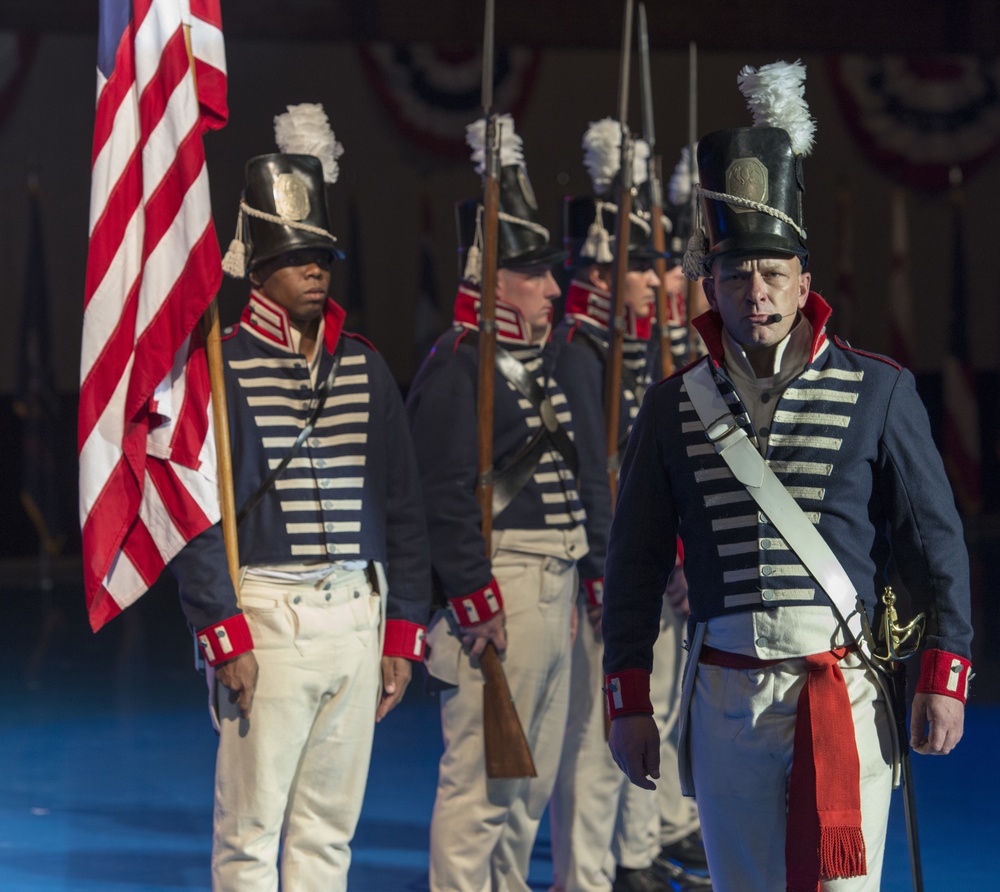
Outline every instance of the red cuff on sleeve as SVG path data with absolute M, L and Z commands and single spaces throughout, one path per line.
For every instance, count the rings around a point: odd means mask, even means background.
M 498 584 L 494 577 L 484 588 L 467 595 L 449 599 L 451 607 L 460 626 L 471 626 L 487 621 L 503 610 L 503 603 Z
M 253 640 L 244 615 L 239 613 L 197 632 L 197 638 L 207 662 L 211 666 L 227 661 L 253 649 Z
M 921 693 L 943 694 L 959 700 L 964 704 L 967 700 L 969 685 L 972 677 L 971 662 L 962 657 L 937 649 L 929 649 L 923 653 L 921 660 L 921 671 L 916 690 Z
M 643 713 L 652 715 L 654 711 L 650 699 L 650 672 L 639 669 L 629 669 L 607 675 L 607 684 L 605 689 L 610 717 L 613 719 L 620 715 Z
M 589 606 L 601 606 L 603 602 L 604 580 L 604 576 L 591 579 L 584 579 L 583 583 L 587 596 Z
M 383 656 L 394 657 L 400 657 L 418 662 L 423 660 L 426 634 L 426 628 L 418 624 L 404 620 L 387 620 L 383 649 Z

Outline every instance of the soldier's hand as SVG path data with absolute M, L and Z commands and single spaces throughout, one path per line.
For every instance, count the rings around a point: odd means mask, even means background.
M 586 609 L 588 620 L 598 639 L 600 639 L 602 631 L 602 621 L 603 609 L 602 605 L 588 605 Z
M 214 667 L 216 679 L 229 690 L 229 701 L 233 703 L 238 702 L 242 718 L 248 719 L 250 715 L 253 697 L 258 676 L 259 668 L 253 651 L 248 651 L 230 660 L 219 664 Z
M 478 660 L 485 649 L 488 642 L 492 642 L 496 648 L 498 654 L 502 655 L 506 651 L 505 622 L 505 613 L 501 611 L 483 623 L 461 628 L 461 640 L 464 648 L 474 662 Z
M 627 776 L 632 783 L 642 788 L 652 790 L 656 788 L 654 780 L 659 778 L 660 750 L 660 737 L 653 716 L 645 714 L 635 714 L 616 717 L 612 720 L 608 744 L 615 762 Z
M 690 614 L 690 608 L 688 600 L 688 585 L 685 573 L 682 565 L 676 565 L 669 578 L 665 592 L 667 598 L 678 617 L 685 618 Z
M 910 726 L 910 745 L 913 751 L 922 754 L 945 755 L 951 752 L 963 736 L 964 728 L 964 705 L 960 700 L 946 695 L 929 693 L 916 693 L 913 699 Z
M 401 700 L 412 677 L 412 669 L 410 661 L 404 658 L 383 656 L 381 660 L 382 674 L 382 693 L 376 715 L 376 722 L 380 722 Z

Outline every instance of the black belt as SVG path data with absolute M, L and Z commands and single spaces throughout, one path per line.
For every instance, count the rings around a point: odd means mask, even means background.
M 551 443 L 560 454 L 575 477 L 579 470 L 579 458 L 575 445 L 569 435 L 559 424 L 554 407 L 543 389 L 523 364 L 508 351 L 498 344 L 495 348 L 495 364 L 497 369 L 534 407 L 542 422 L 541 432 Z
M 535 409 L 542 422 L 541 426 L 502 469 L 494 470 L 492 483 L 493 487 L 492 514 L 496 516 L 509 505 L 532 476 L 548 448 L 553 446 L 576 477 L 579 470 L 579 457 L 574 442 L 559 424 L 554 407 L 543 389 L 523 364 L 498 343 L 494 352 L 495 367 Z M 478 332 L 470 331 L 463 343 L 474 348 L 478 346 Z

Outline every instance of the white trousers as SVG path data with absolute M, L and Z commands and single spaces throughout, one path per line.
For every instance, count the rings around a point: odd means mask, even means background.
M 676 728 L 680 710 L 680 682 L 685 653 L 682 644 L 686 625 L 665 598 L 654 656 L 651 680 L 651 700 L 661 739 L 661 774 L 655 795 L 630 783 L 611 758 L 604 731 L 603 646 L 587 621 L 585 604 L 579 603 L 579 631 L 573 650 L 569 717 L 559 773 L 550 806 L 553 870 L 552 892 L 609 892 L 617 864 L 634 870 L 648 867 L 663 845 L 681 840 L 700 827 L 695 803 L 681 794 L 677 763 Z
M 683 796 L 678 771 L 677 728 L 680 711 L 682 673 L 686 652 L 683 647 L 687 621 L 679 616 L 665 597 L 659 635 L 654 646 L 650 697 L 660 735 L 660 777 L 656 782 L 656 795 L 659 817 L 656 845 L 657 854 L 660 847 L 680 841 L 699 829 L 697 807 L 692 799 Z M 642 789 L 629 784 L 630 788 L 642 793 Z
M 790 660 L 769 668 L 748 671 L 698 664 L 690 713 L 690 742 L 693 777 L 711 878 L 715 892 L 780 892 L 785 889 L 785 848 L 787 789 L 791 765 L 797 700 L 807 675 L 800 660 Z M 879 890 L 892 782 L 891 714 L 881 690 L 857 655 L 851 655 L 840 663 L 851 701 L 861 769 L 862 832 L 865 840 L 868 876 L 822 882 L 822 892 L 875 892 Z
M 602 641 L 587 619 L 585 599 L 577 600 L 578 632 L 573 646 L 569 713 L 557 779 L 549 805 L 553 869 L 552 892 L 610 892 L 617 864 L 636 869 L 651 865 L 657 823 L 655 794 L 631 785 L 612 759 L 605 735 L 605 706 Z
M 373 592 L 363 571 L 337 570 L 320 583 L 290 584 L 246 580 L 241 588 L 241 603 L 254 639 L 259 676 L 249 721 L 242 719 L 224 687 L 219 690 L 220 734 L 216 770 L 212 867 L 214 892 L 275 892 L 279 887 L 279 848 L 281 887 L 287 892 L 345 892 L 350 861 L 350 844 L 360 813 L 370 762 L 376 705 L 380 690 L 380 646 L 381 598 Z
M 536 833 L 555 780 L 566 721 L 570 663 L 570 613 L 578 585 L 575 561 L 587 551 L 582 529 L 567 533 L 540 531 L 503 531 L 494 535 L 493 573 L 499 584 L 505 607 L 507 645 L 503 668 L 535 762 L 537 778 L 487 780 L 483 736 L 483 674 L 473 666 L 440 616 L 427 637 L 432 653 L 428 669 L 437 677 L 456 680 L 458 686 L 441 694 L 441 718 L 445 749 L 440 762 L 437 793 L 431 824 L 430 855 L 430 887 L 433 892 L 528 892 L 527 873 Z

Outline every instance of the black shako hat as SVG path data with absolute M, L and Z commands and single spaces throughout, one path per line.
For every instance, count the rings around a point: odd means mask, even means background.
M 736 80 L 753 114 L 754 126 L 713 132 L 701 138 L 697 146 L 699 216 L 684 259 L 684 271 L 691 279 L 711 273 L 713 259 L 725 254 L 748 255 L 775 254 L 799 257 L 804 269 L 809 259 L 803 212 L 804 182 L 802 160 L 812 148 L 815 126 L 804 99 L 805 67 L 800 63 L 779 62 L 756 69 L 745 66 Z
M 706 269 L 715 257 L 728 253 L 773 253 L 798 255 L 804 268 L 808 259 L 803 214 L 804 187 L 801 156 L 794 155 L 789 134 L 780 128 L 753 127 L 718 131 L 706 135 L 699 142 L 697 152 L 701 186 L 701 203 L 703 219 L 710 247 L 705 258 Z M 712 197 L 708 193 L 743 199 L 743 203 Z M 750 205 L 762 205 L 782 215 L 757 209 Z
M 509 115 L 500 115 L 496 122 L 500 136 L 499 204 L 497 268 L 515 268 L 562 263 L 567 253 L 551 245 L 549 230 L 539 222 L 538 206 L 524 163 L 520 137 L 514 132 L 513 121 Z M 467 199 L 456 204 L 456 215 L 460 280 L 479 285 L 482 277 L 482 250 L 484 227 L 484 208 L 481 199 Z M 478 163 L 477 170 L 482 175 L 485 155 L 484 142 L 485 122 L 479 119 L 467 128 L 467 142 L 473 150 L 472 160 Z
M 252 157 L 245 165 L 245 186 L 240 202 L 236 234 L 222 263 L 225 273 L 242 279 L 248 270 L 288 252 L 306 249 L 321 249 L 329 252 L 332 258 L 341 259 L 345 256 L 336 246 L 337 238 L 330 233 L 329 210 L 326 197 L 326 184 L 336 182 L 339 171 L 337 160 L 343 152 L 343 147 L 336 139 L 322 105 L 306 103 L 287 107 L 287 112 L 274 117 L 276 141 L 281 152 Z
M 611 263 L 618 212 L 616 192 L 601 199 L 589 196 L 567 197 L 564 201 L 564 245 L 569 256 L 566 264 L 573 267 L 587 266 L 593 263 Z M 664 256 L 653 248 L 648 182 L 633 189 L 633 207 L 630 218 L 628 255 L 630 259 L 652 261 Z M 667 231 L 668 242 L 671 223 L 664 208 L 663 224 Z M 603 251 L 602 245 L 607 245 L 607 253 Z
M 274 153 L 251 158 L 246 165 L 245 202 L 252 211 L 262 212 L 280 221 L 247 213 L 249 236 L 248 265 L 250 269 L 285 252 L 304 249 L 323 249 L 339 260 L 345 256 L 335 245 L 335 239 L 330 233 L 330 220 L 321 160 L 311 155 Z
M 590 196 L 567 197 L 563 205 L 564 244 L 569 254 L 568 266 L 581 267 L 596 263 L 609 263 L 613 262 L 614 234 L 618 219 L 621 176 L 621 124 L 611 117 L 590 124 L 583 137 L 584 161 L 592 180 L 594 194 Z M 650 184 L 648 180 L 649 146 L 642 140 L 634 140 L 633 145 L 632 208 L 629 231 L 629 259 L 651 261 L 663 256 L 653 248 Z M 670 220 L 664 216 L 664 225 L 669 236 Z

